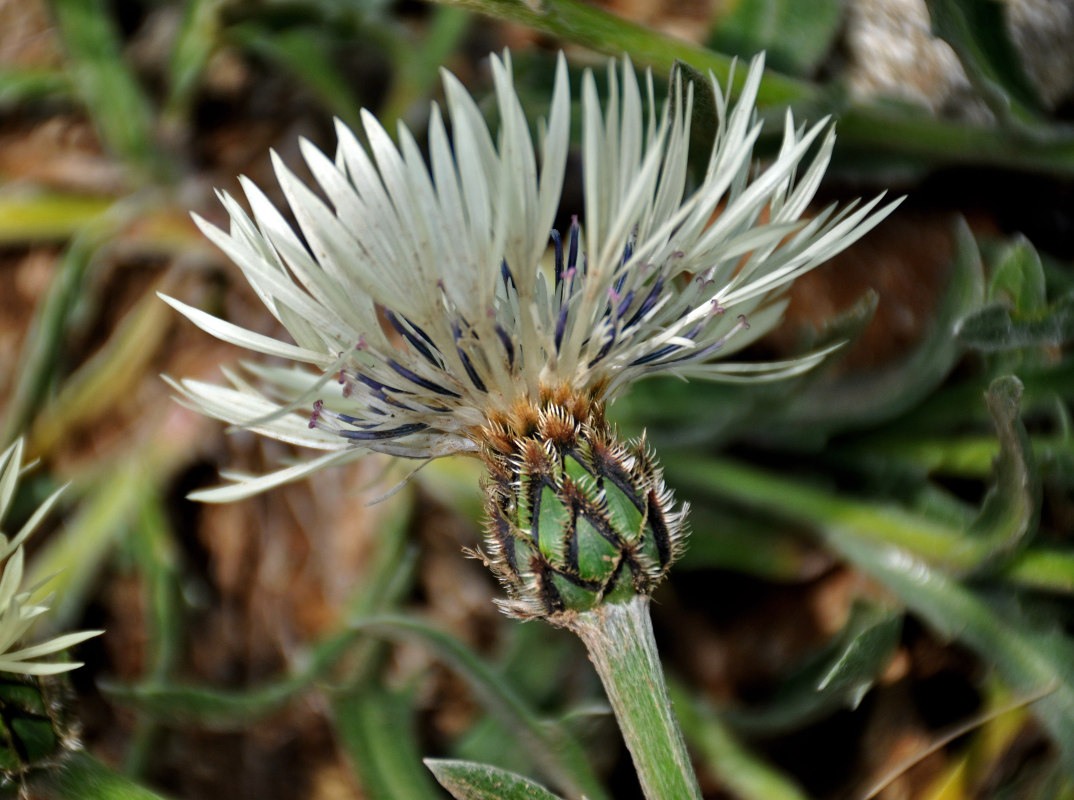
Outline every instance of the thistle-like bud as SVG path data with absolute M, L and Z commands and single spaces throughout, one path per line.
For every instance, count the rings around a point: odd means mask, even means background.
M 490 475 L 484 486 L 486 496 L 488 564 L 504 585 L 510 599 L 501 604 L 506 612 L 522 618 L 543 617 L 555 622 L 560 613 L 585 611 L 601 603 L 623 603 L 638 595 L 650 595 L 684 547 L 686 506 L 676 510 L 672 493 L 664 484 L 661 471 L 644 441 L 620 443 L 605 421 L 603 404 L 562 389 L 544 392 L 538 405 L 521 405 L 511 414 L 496 418 L 483 430 L 484 456 Z

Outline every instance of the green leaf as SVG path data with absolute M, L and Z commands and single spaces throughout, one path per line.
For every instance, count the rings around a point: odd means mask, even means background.
M 584 750 L 566 731 L 541 719 L 527 701 L 465 645 L 449 635 L 415 619 L 398 616 L 382 616 L 353 620 L 354 629 L 363 633 L 393 639 L 414 639 L 428 647 L 447 665 L 466 680 L 482 705 L 519 739 L 520 744 L 543 774 L 574 796 L 586 795 L 591 800 L 599 800 L 607 795 L 590 767 Z
M 986 395 L 986 401 L 995 425 L 1000 445 L 1000 452 L 995 464 L 995 481 L 985 498 L 979 515 L 969 527 L 968 534 L 988 544 L 990 552 L 985 568 L 995 563 L 1009 561 L 1011 555 L 1021 549 L 1035 530 L 1039 503 L 1040 488 L 1026 430 L 1018 414 L 1023 386 L 1013 375 L 995 379 Z
M 989 304 L 958 322 L 957 331 L 960 340 L 966 345 L 985 352 L 993 352 L 1024 348 L 1057 347 L 1074 338 L 1074 292 L 1069 292 L 1049 308 L 1047 304 L 1045 272 L 1039 255 L 1028 240 L 1018 235 L 996 258 L 997 264 L 989 285 Z
M 989 299 L 995 302 L 1001 302 L 1010 309 L 1022 313 L 1030 313 L 1043 310 L 1046 305 L 1046 282 L 1044 269 L 1039 255 L 1031 243 L 1023 236 L 1017 234 L 996 258 L 997 265 L 989 282 Z
M 733 60 L 726 55 L 657 32 L 650 28 L 625 20 L 598 7 L 576 0 L 541 0 L 540 4 L 520 0 L 447 0 L 452 5 L 527 26 L 549 34 L 617 57 L 627 52 L 636 64 L 650 65 L 660 73 L 669 75 L 676 60 L 684 62 L 706 74 L 710 69 L 722 86 L 726 84 Z M 758 94 L 758 103 L 763 106 L 784 106 L 792 102 L 814 102 L 821 92 L 816 87 L 806 82 L 766 72 Z M 745 70 L 738 69 L 735 76 L 735 85 L 740 87 L 745 78 Z
M 102 140 L 111 151 L 147 174 L 160 176 L 164 171 L 165 163 L 158 154 L 153 137 L 153 113 L 149 101 L 123 56 L 119 32 L 114 24 L 112 15 L 103 0 L 52 0 L 51 4 L 70 63 L 69 73 L 73 78 L 84 105 L 92 118 Z
M 266 26 L 250 22 L 228 28 L 228 35 L 243 47 L 263 57 L 279 63 L 298 77 L 319 97 L 326 109 L 357 130 L 360 126 L 359 105 L 353 90 L 353 85 L 338 69 L 333 58 L 337 42 L 322 29 L 311 27 L 299 27 L 275 31 Z
M 993 0 L 926 0 L 934 34 L 946 41 L 956 53 L 971 83 L 1001 122 L 1014 118 L 1024 122 L 1037 120 L 1042 105 L 1022 66 L 1020 58 L 1008 34 L 1004 18 L 1004 3 Z
M 63 194 L 47 192 L 4 191 L 0 196 L 0 245 L 26 244 L 40 242 L 63 242 L 74 236 L 100 217 L 114 203 L 113 198 Z
M 70 95 L 72 90 L 70 78 L 64 71 L 50 68 L 24 68 L 5 66 L 0 66 L 0 109 L 14 109 L 21 105 L 43 99 Z
M 671 485 L 755 509 L 767 516 L 809 524 L 823 534 L 835 531 L 876 543 L 895 545 L 931 563 L 966 572 L 986 563 L 990 555 L 989 544 L 967 536 L 963 527 L 886 501 L 868 502 L 812 486 L 807 483 L 741 463 L 711 457 L 687 456 L 669 450 L 662 460 Z M 1034 546 L 1014 555 L 1001 571 L 1006 578 L 1019 584 L 1051 591 L 1070 592 L 1074 589 L 1074 554 L 1067 550 Z
M 825 113 L 839 114 L 839 144 L 835 152 L 835 165 L 891 173 L 892 169 L 903 172 L 944 164 L 984 164 L 1074 176 L 1074 135 L 1060 126 L 1049 128 L 1044 135 L 1028 136 L 1011 129 L 939 119 L 922 110 L 902 104 L 879 102 L 866 106 L 853 105 L 841 86 L 822 87 L 767 71 L 761 84 L 758 103 L 760 109 L 793 105 L 813 120 Z M 685 61 L 704 73 L 711 69 L 722 85 L 727 81 L 731 60 L 726 56 L 634 24 L 578 0 L 438 0 L 450 4 L 530 27 L 549 35 L 615 56 L 627 52 L 637 64 L 649 64 L 660 74 L 669 74 L 675 60 Z M 741 69 L 736 80 L 745 77 Z
M 158 477 L 136 453 L 131 453 L 124 464 L 102 471 L 83 499 L 76 516 L 43 545 L 31 562 L 27 583 L 31 586 L 49 579 L 48 588 L 57 595 L 46 623 L 54 630 L 60 630 L 76 625 L 117 542 L 129 529 L 148 493 L 155 490 L 153 481 Z
M 713 49 L 744 57 L 763 51 L 767 52 L 767 62 L 772 68 L 800 76 L 809 76 L 829 52 L 841 27 L 844 0 L 818 0 L 805 4 L 797 0 L 734 0 L 723 5 L 707 44 Z
M 220 13 L 225 0 L 185 0 L 183 16 L 176 35 L 168 66 L 169 89 L 163 115 L 173 120 L 185 120 L 204 71 L 220 41 L 221 27 Z
M 1067 771 L 1074 771 L 1074 643 L 1059 631 L 1041 628 L 1016 608 L 993 608 L 979 594 L 904 550 L 867 541 L 834 528 L 826 537 L 828 543 L 850 561 L 882 582 L 911 610 L 934 628 L 940 635 L 956 640 L 972 649 L 985 664 L 993 665 L 1015 691 L 1028 694 L 1049 693 L 1030 707 L 1051 735 L 1060 750 Z
M 164 800 L 162 796 L 113 771 L 84 750 L 78 749 L 73 751 L 54 768 L 43 773 L 30 782 L 31 796 L 45 800 Z
M 1000 304 L 992 304 L 968 316 L 960 322 L 957 331 L 959 339 L 967 346 L 985 352 L 994 352 L 1025 348 L 1048 347 L 1058 347 L 1074 339 L 1074 293 L 1060 299 L 1040 314 L 1019 314 Z
M 56 392 L 38 413 L 30 430 L 29 442 L 35 452 L 47 455 L 62 447 L 75 432 L 85 429 L 107 416 L 140 386 L 175 321 L 169 309 L 161 303 L 152 286 L 121 319 L 104 344 L 72 372 L 63 376 L 63 381 Z
M 492 766 L 463 761 L 426 759 L 425 763 L 442 786 L 458 800 L 562 800 L 539 785 L 519 775 Z
M 955 256 L 948 285 L 934 314 L 930 328 L 918 347 L 900 363 L 869 376 L 853 374 L 835 381 L 819 382 L 787 411 L 788 429 L 824 430 L 830 433 L 874 425 L 894 419 L 916 406 L 941 384 L 962 354 L 962 346 L 953 333 L 956 322 L 982 303 L 985 291 L 984 272 L 976 242 L 965 221 L 959 217 L 955 225 Z
M 751 575 L 772 582 L 796 582 L 814 573 L 825 561 L 799 539 L 777 530 L 765 522 L 713 506 L 704 505 L 692 508 L 690 513 L 691 531 L 689 547 L 675 565 L 676 570 L 703 569 L 723 569 Z
M 718 779 L 731 794 L 744 800 L 808 800 L 804 792 L 774 766 L 765 763 L 738 740 L 730 728 L 704 699 L 688 695 L 684 687 L 670 680 L 669 692 L 684 734 L 694 754 Z
M 849 618 L 842 631 L 818 653 L 809 658 L 783 685 L 765 707 L 729 712 L 725 718 L 732 726 L 744 732 L 763 735 L 775 734 L 802 727 L 844 707 L 855 708 L 889 664 L 900 639 L 903 613 L 864 602 L 858 602 L 853 607 Z
M 280 709 L 294 696 L 309 686 L 315 676 L 305 674 L 263 686 L 253 690 L 216 690 L 195 686 L 185 686 L 166 681 L 158 681 L 143 685 L 126 685 L 107 680 L 98 680 L 98 687 L 111 701 L 136 709 L 160 721 L 176 725 L 194 725 L 220 731 L 237 730 Z
M 562 636 L 559 631 L 544 625 L 510 625 L 502 632 L 505 638 L 498 650 L 498 657 L 494 666 L 500 675 L 509 676 L 511 687 L 534 708 L 555 709 L 563 700 L 562 685 L 577 669 L 583 650 L 575 638 Z M 532 760 L 524 748 L 519 747 L 509 728 L 499 717 L 488 716 L 479 720 L 454 742 L 451 755 L 459 759 L 496 764 L 504 768 L 523 773 L 531 770 Z M 615 727 L 608 704 L 579 709 L 573 706 L 556 722 L 580 741 L 589 741 Z
M 428 30 L 417 43 L 408 37 L 389 40 L 395 68 L 390 89 L 379 110 L 377 115 L 387 131 L 394 131 L 394 120 L 405 118 L 407 114 L 418 102 L 426 99 L 434 87 L 440 70 L 456 51 L 471 25 L 472 15 L 447 5 L 432 8 Z
M 98 249 L 109 232 L 100 225 L 95 225 L 92 229 L 84 231 L 72 241 L 62 258 L 47 291 L 39 301 L 16 370 L 16 379 L 8 401 L 0 445 L 12 440 L 29 426 L 37 409 L 43 405 L 51 383 L 56 376 L 71 312 L 78 300 L 83 283 Z
M 149 623 L 149 634 L 145 656 L 149 681 L 167 680 L 180 659 L 183 646 L 183 615 L 184 607 L 177 544 L 160 497 L 149 491 L 127 542 L 136 564 L 143 588 L 143 601 Z M 158 726 L 154 719 L 139 719 L 128 748 L 124 766 L 128 775 L 138 775 L 145 771 L 153 754 Z
M 334 696 L 331 701 L 332 716 L 338 739 L 354 764 L 362 785 L 363 796 L 371 800 L 436 800 L 440 795 L 423 766 L 413 720 L 414 698 L 410 691 L 390 691 L 369 682 L 350 691 Z

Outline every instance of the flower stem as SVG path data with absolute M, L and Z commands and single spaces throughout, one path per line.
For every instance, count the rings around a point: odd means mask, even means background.
M 582 639 L 601 679 L 632 757 L 645 796 L 650 800 L 700 800 L 701 795 L 678 723 L 673 712 L 656 646 L 649 614 L 649 597 L 637 596 L 626 603 L 606 603 L 578 614 L 566 625 Z

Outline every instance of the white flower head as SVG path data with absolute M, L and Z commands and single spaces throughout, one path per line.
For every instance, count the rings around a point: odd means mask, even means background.
M 788 111 L 782 147 L 765 169 L 754 166 L 753 148 L 761 129 L 754 108 L 764 58 L 754 58 L 737 102 L 713 81 L 717 120 L 705 175 L 692 186 L 688 166 L 693 86 L 676 85 L 670 102 L 657 106 L 649 72 L 641 85 L 629 61 L 609 63 L 603 103 L 591 70 L 582 77 L 582 160 L 585 205 L 566 231 L 552 230 L 559 209 L 570 143 L 571 96 L 565 59 L 559 56 L 550 108 L 535 146 L 513 83 L 509 55 L 490 57 L 499 126 L 493 134 L 476 103 L 452 74 L 443 72 L 447 112 L 433 104 L 425 155 L 405 125 L 399 125 L 397 145 L 369 112 L 361 113 L 368 148 L 340 122 L 334 161 L 304 140 L 300 149 L 327 203 L 273 155 L 276 172 L 302 238 L 250 180 L 241 179 L 252 216 L 231 195 L 220 195 L 232 221 L 227 232 L 198 219 L 201 228 L 238 266 L 294 342 L 262 336 L 165 297 L 198 326 L 226 341 L 305 366 L 290 368 L 251 366 L 258 387 L 234 374 L 229 388 L 186 379 L 176 386 L 188 403 L 204 413 L 278 439 L 327 451 L 322 457 L 262 478 L 234 474 L 235 486 L 199 493 L 206 500 L 236 499 L 369 450 L 422 459 L 481 450 L 481 432 L 491 420 L 552 390 L 604 403 L 644 376 L 663 374 L 735 381 L 786 376 L 811 368 L 825 353 L 772 364 L 723 361 L 778 324 L 786 304 L 784 291 L 795 278 L 841 251 L 877 224 L 896 204 L 830 207 L 808 220 L 800 219 L 820 184 L 835 138 L 828 120 L 797 128 Z
M 53 493 L 30 517 L 12 538 L 0 532 L 0 561 L 4 562 L 0 580 L 0 672 L 34 675 L 52 675 L 68 671 L 83 665 L 77 662 L 41 661 L 42 657 L 51 656 L 103 632 L 99 630 L 77 632 L 59 636 L 33 645 L 23 646 L 23 639 L 35 621 L 49 610 L 48 600 L 34 600 L 40 585 L 25 591 L 22 587 L 25 562 L 23 544 L 34 531 L 59 497 L 62 488 Z M 22 465 L 23 443 L 21 439 L 0 453 L 0 524 L 2 524 L 16 491 Z

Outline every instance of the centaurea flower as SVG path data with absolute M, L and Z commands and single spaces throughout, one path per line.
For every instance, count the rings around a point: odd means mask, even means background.
M 807 371 L 828 351 L 779 362 L 745 363 L 725 360 L 777 325 L 786 305 L 785 290 L 794 279 L 844 249 L 878 223 L 895 203 L 832 206 L 803 221 L 829 160 L 835 136 L 827 120 L 799 128 L 787 113 L 782 144 L 771 164 L 756 170 L 751 155 L 761 129 L 754 107 L 764 59 L 753 59 L 737 102 L 713 81 L 717 121 L 705 174 L 691 187 L 688 166 L 693 86 L 674 85 L 670 101 L 657 107 L 651 73 L 640 83 L 629 61 L 610 63 L 604 103 L 591 70 L 582 79 L 582 170 L 585 204 L 566 230 L 555 231 L 570 144 L 570 95 L 565 58 L 559 56 L 548 117 L 534 146 L 506 55 L 490 58 L 500 128 L 494 136 L 475 102 L 453 75 L 443 72 L 447 111 L 432 104 L 426 156 L 404 124 L 395 143 L 370 113 L 361 112 L 368 149 L 340 122 L 334 160 L 303 140 L 301 152 L 327 203 L 273 155 L 275 170 L 302 237 L 249 179 L 241 179 L 253 216 L 228 194 L 220 195 L 231 221 L 227 232 L 198 219 L 203 232 L 236 263 L 293 342 L 251 332 L 167 297 L 167 301 L 215 337 L 303 367 L 249 366 L 257 385 L 230 373 L 230 388 L 188 379 L 175 385 L 187 403 L 206 414 L 277 439 L 324 451 L 320 457 L 266 476 L 232 475 L 233 485 L 198 493 L 205 501 L 241 498 L 372 450 L 422 460 L 466 452 L 484 458 L 492 477 L 487 488 L 492 565 L 508 588 L 515 614 L 543 615 L 652 589 L 681 548 L 684 521 L 644 444 L 620 444 L 604 418 L 605 405 L 642 377 L 660 374 L 728 381 L 771 379 Z

